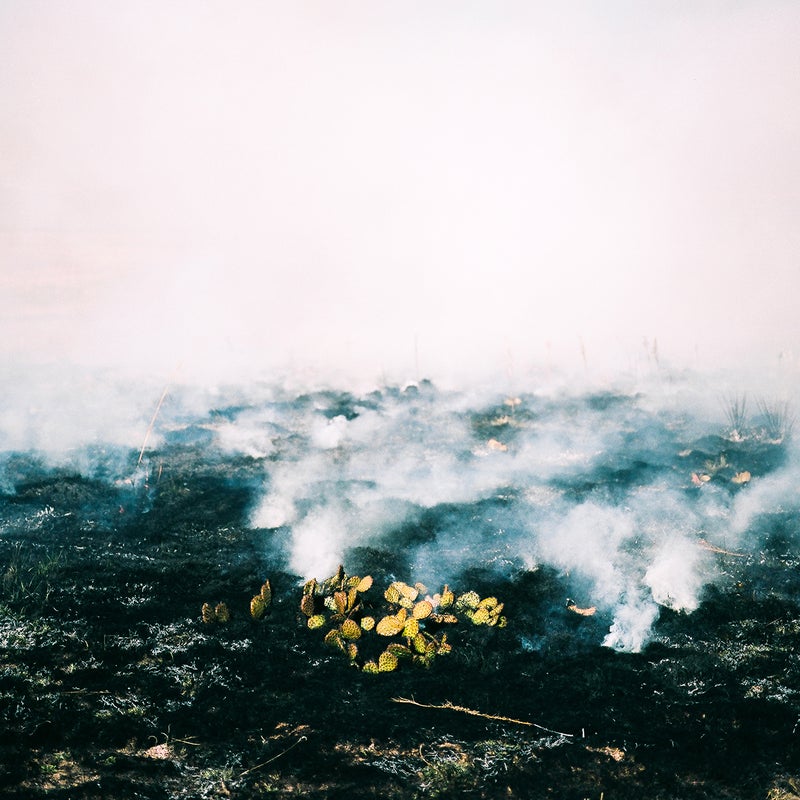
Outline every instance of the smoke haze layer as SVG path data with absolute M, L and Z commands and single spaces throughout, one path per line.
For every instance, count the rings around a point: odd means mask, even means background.
M 288 365 L 373 381 L 470 376 L 546 364 L 603 370 L 629 368 L 646 356 L 674 364 L 767 363 L 793 356 L 800 331 L 795 311 L 800 122 L 798 107 L 800 9 L 786 2 L 633 6 L 591 2 L 572 9 L 512 1 L 496 8 L 459 4 L 344 3 L 332 10 L 304 1 L 287 8 L 251 3 L 16 2 L 0 7 L 4 43 L 0 59 L 0 352 L 6 359 L 78 362 L 169 374 L 179 363 L 187 374 L 209 378 L 259 375 Z

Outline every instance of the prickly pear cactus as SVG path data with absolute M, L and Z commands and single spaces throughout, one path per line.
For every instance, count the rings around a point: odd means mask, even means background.
M 503 604 L 495 597 L 481 598 L 476 591 L 466 591 L 457 597 L 447 584 L 439 593 L 429 596 L 427 587 L 420 583 L 412 585 L 399 581 L 392 582 L 380 596 L 369 593 L 373 586 L 372 576 L 349 576 L 341 565 L 336 573 L 324 581 L 310 580 L 304 585 L 299 607 L 307 628 L 324 630 L 324 643 L 346 656 L 349 663 L 368 675 L 395 671 L 403 662 L 429 669 L 438 657 L 449 654 L 453 647 L 444 629 L 466 620 L 477 626 L 504 627 L 507 619 L 501 615 Z
M 209 625 L 217 623 L 227 623 L 230 619 L 230 612 L 227 605 L 223 602 L 221 602 L 212 607 L 209 603 L 203 603 L 201 610 L 201 618 L 204 624 Z
M 268 578 L 260 589 L 259 594 L 252 597 L 250 604 L 250 611 L 251 617 L 255 620 L 261 619 L 270 608 L 272 601 L 272 587 Z

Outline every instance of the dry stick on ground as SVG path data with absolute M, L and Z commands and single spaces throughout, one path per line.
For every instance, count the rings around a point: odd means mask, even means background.
M 239 778 L 256 771 L 273 762 L 287 753 L 295 747 L 305 741 L 307 741 L 307 736 L 303 735 L 300 738 L 280 753 L 263 762 L 240 773 Z
M 442 704 L 428 704 L 420 703 L 412 699 L 396 697 L 391 700 L 397 703 L 413 705 L 418 707 L 441 710 L 451 710 L 486 719 L 534 727 L 543 731 L 561 736 L 572 738 L 573 734 L 566 733 L 545 727 L 529 721 L 521 720 L 499 715 L 488 714 L 464 707 L 456 705 L 448 701 Z

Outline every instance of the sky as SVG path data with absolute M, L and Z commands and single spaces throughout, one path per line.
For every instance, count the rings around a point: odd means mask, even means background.
M 206 378 L 261 375 L 286 365 L 320 372 L 406 378 L 524 369 L 544 362 L 625 367 L 650 358 L 692 365 L 798 359 L 800 266 L 800 5 L 794 2 L 424 2 L 123 2 L 115 0 L 0 0 L 0 357 L 3 361 L 128 366 L 156 375 L 177 369 Z

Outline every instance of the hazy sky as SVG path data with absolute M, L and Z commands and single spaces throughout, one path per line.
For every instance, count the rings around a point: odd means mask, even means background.
M 576 358 L 582 345 L 588 361 L 639 356 L 645 336 L 666 359 L 737 358 L 749 351 L 767 360 L 800 348 L 800 4 L 793 2 L 383 2 L 150 2 L 0 0 L 0 356 L 136 363 L 150 369 L 251 366 L 256 370 L 284 360 L 371 372 L 408 372 Z

